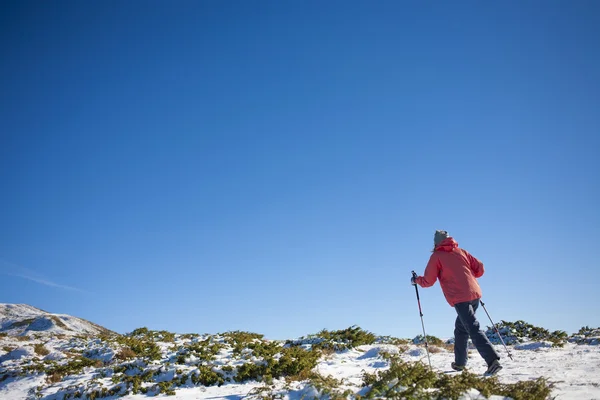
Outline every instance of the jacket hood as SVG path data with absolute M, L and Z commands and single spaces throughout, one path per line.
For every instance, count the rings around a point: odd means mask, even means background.
M 451 237 L 448 238 L 443 240 L 435 249 L 437 251 L 444 251 L 449 252 L 453 250 L 454 248 L 458 248 L 458 243 Z

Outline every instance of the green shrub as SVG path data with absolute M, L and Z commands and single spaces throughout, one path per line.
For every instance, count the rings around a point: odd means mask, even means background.
M 577 333 L 577 335 L 585 337 L 599 337 L 600 335 L 600 327 L 596 328 L 591 328 L 588 326 L 583 326 Z
M 164 382 L 160 382 L 157 384 L 158 388 L 158 393 L 162 393 L 169 396 L 177 394 L 176 393 L 172 388 L 173 382 L 167 381 Z
M 138 328 L 131 332 L 128 336 L 136 338 L 145 341 L 151 341 L 155 342 L 159 341 L 164 342 L 174 342 L 176 334 L 163 330 L 157 331 L 153 330 L 149 330 L 146 326 L 141 328 Z
M 5 332 L 0 332 L 0 338 L 4 338 L 8 336 L 9 335 Z
M 436 336 L 428 335 L 426 336 L 428 345 L 441 346 L 442 346 L 446 343 L 445 342 Z M 418 335 L 412 340 L 413 344 L 424 344 L 425 340 L 423 335 Z
M 230 331 L 223 334 L 225 342 L 233 347 L 234 353 L 238 353 L 249 344 L 257 340 L 262 340 L 264 335 L 255 333 L 240 331 Z
M 390 356 L 390 369 L 372 374 L 365 373 L 363 377 L 364 386 L 368 388 L 366 398 L 415 399 L 459 399 L 464 393 L 473 388 L 477 390 L 485 397 L 496 395 L 522 400 L 542 400 L 550 397 L 552 386 L 543 377 L 533 381 L 523 381 L 512 384 L 501 384 L 496 377 L 484 378 L 464 370 L 462 374 L 451 375 L 435 373 L 422 363 L 406 363 L 396 356 Z
M 316 365 L 320 356 L 320 353 L 316 351 L 308 351 L 299 347 L 288 347 L 283 349 L 281 356 L 273 366 L 272 371 L 273 378 L 278 378 L 284 376 L 297 376 L 301 379 L 303 379 L 309 375 L 311 371 Z
M 399 359 L 398 357 L 392 356 L 391 360 L 390 369 L 383 371 L 379 371 L 373 374 L 364 373 L 363 378 L 364 386 L 371 387 L 366 398 L 390 398 L 394 399 L 413 398 L 425 399 L 428 392 L 425 390 L 433 387 L 436 381 L 437 374 L 421 363 L 410 364 Z
M 79 358 L 74 360 L 71 360 L 65 364 L 56 364 L 48 367 L 45 371 L 49 378 L 60 380 L 67 375 L 80 374 L 85 367 L 97 367 L 98 365 L 96 360 L 92 360 L 88 358 L 84 357 Z
M 352 397 L 353 393 L 352 390 L 348 390 L 342 391 L 339 387 L 343 384 L 343 380 L 338 380 L 330 376 L 326 377 L 320 374 L 314 372 L 309 375 L 308 379 L 310 384 L 319 392 L 320 398 L 326 398 L 330 400 L 345 400 Z
M 374 344 L 377 338 L 373 333 L 364 330 L 357 326 L 353 326 L 342 330 L 333 331 L 323 330 L 317 333 L 298 340 L 285 342 L 288 344 L 294 346 L 302 344 L 311 344 L 313 349 L 332 350 L 338 351 L 365 345 Z
M 514 322 L 501 321 L 501 323 L 497 324 L 497 328 L 501 335 L 504 341 L 507 345 L 521 343 L 528 340 L 535 341 L 550 341 L 556 347 L 562 347 L 566 343 L 568 336 L 566 332 L 559 330 L 551 332 L 544 328 L 538 327 L 521 320 Z M 493 327 L 488 327 L 487 331 L 485 332 L 490 341 L 495 344 L 500 344 L 501 342 L 498 335 Z
M 149 340 L 145 340 L 134 337 L 128 336 L 120 336 L 116 338 L 117 343 L 121 344 L 122 346 L 127 347 L 133 351 L 137 357 L 144 357 L 150 360 L 157 360 L 161 359 L 162 355 L 159 346 L 155 343 Z
M 180 338 L 184 340 L 191 340 L 197 338 L 201 337 L 200 336 L 199 334 L 189 333 L 185 334 L 180 335 Z
M 146 393 L 147 389 L 143 388 L 142 385 L 143 382 L 153 382 L 153 371 L 149 370 L 139 374 L 123 375 L 120 380 L 125 383 L 126 387 L 132 391 L 132 394 Z
M 138 394 L 141 392 L 142 386 L 142 377 L 139 375 L 134 375 L 130 376 L 124 376 L 122 380 L 122 382 L 126 384 L 129 391 L 130 388 L 133 395 Z
M 409 339 L 405 339 L 389 336 L 381 336 L 376 339 L 376 343 L 386 344 L 390 344 L 398 346 L 409 344 L 412 341 Z
M 183 355 L 191 353 L 201 360 L 208 362 L 214 360 L 216 356 L 224 346 L 223 344 L 219 343 L 212 343 L 212 339 L 209 338 L 202 341 L 194 342 L 184 345 L 181 351 Z
M 130 336 L 147 336 L 150 332 L 148 328 L 146 327 L 142 327 L 136 329 L 130 333 Z
M 283 348 L 280 342 L 270 342 L 260 341 L 258 342 L 249 343 L 246 348 L 252 350 L 252 354 L 256 357 L 260 357 L 265 358 L 271 357 L 277 354 L 282 351 Z
M 235 377 L 234 376 L 234 381 L 239 382 L 239 383 L 252 380 L 261 381 L 263 377 L 266 373 L 266 365 L 258 365 L 251 362 L 248 362 L 237 367 L 237 373 Z
M 583 326 L 577 333 L 572 335 L 568 340 L 575 343 L 580 344 L 585 344 L 596 345 L 600 344 L 600 328 L 591 328 L 588 326 Z
M 266 342 L 253 343 L 253 355 L 262 358 L 259 364 L 249 362 L 237 367 L 237 373 L 234 379 L 237 382 L 244 382 L 250 380 L 270 382 L 274 379 L 285 377 L 295 377 L 295 379 L 306 379 L 310 374 L 312 369 L 315 367 L 320 356 L 320 352 L 315 350 L 306 350 L 300 347 L 281 347 L 281 345 L 275 342 L 265 343 Z
M 195 385 L 200 384 L 206 386 L 211 386 L 215 385 L 219 386 L 223 385 L 225 381 L 223 377 L 220 373 L 214 371 L 211 367 L 204 365 L 199 365 L 197 373 L 192 373 L 191 378 L 192 381 Z
M 349 389 L 345 390 L 339 389 L 343 382 L 342 380 L 338 380 L 330 376 L 326 377 L 320 374 L 312 372 L 308 377 L 301 380 L 306 380 L 309 385 L 315 388 L 319 395 L 313 398 L 316 399 L 341 400 L 346 400 L 350 398 L 355 398 L 359 399 L 362 397 L 354 395 L 353 391 Z M 264 383 L 262 386 L 258 386 L 251 390 L 247 395 L 248 398 L 256 399 L 271 400 L 283 398 L 280 390 L 275 387 Z M 298 379 L 295 377 L 286 377 L 286 387 L 289 387 L 290 382 Z M 302 398 L 306 398 L 304 395 Z

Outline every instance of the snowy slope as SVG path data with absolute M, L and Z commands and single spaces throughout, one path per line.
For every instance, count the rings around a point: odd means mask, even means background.
M 513 351 L 514 361 L 503 359 L 504 368 L 499 375 L 500 382 L 510 383 L 537 378 L 543 376 L 556 383 L 552 395 L 557 400 L 600 400 L 600 350 L 598 346 L 580 347 L 573 345 L 568 345 L 563 348 L 543 348 L 538 351 Z M 330 375 L 347 383 L 347 388 L 356 389 L 360 386 L 363 372 L 371 372 L 388 367 L 378 356 L 380 350 L 389 351 L 391 346 L 365 346 L 335 354 L 320 361 L 315 370 L 324 375 Z M 185 388 L 178 390 L 173 399 L 182 400 L 211 400 L 256 399 L 251 393 L 261 384 L 254 382 L 245 384 L 230 384 L 220 387 L 215 386 L 195 388 Z M 284 389 L 285 382 L 277 382 L 274 392 L 280 394 L 282 399 L 297 400 L 320 395 L 312 387 L 299 383 L 288 390 Z M 450 369 L 450 363 L 454 360 L 452 352 L 442 352 L 431 355 L 432 366 L 436 371 L 445 372 Z M 409 350 L 402 354 L 402 358 L 407 361 L 418 361 L 427 362 L 424 349 L 416 346 L 409 346 Z M 474 360 L 472 370 L 481 373 L 486 369 L 477 354 L 472 354 Z M 474 390 L 464 395 L 463 400 L 485 399 Z M 148 399 L 143 395 L 130 395 L 122 398 L 126 400 L 137 400 Z M 502 400 L 503 396 L 491 396 L 490 400 Z M 502 353 L 503 348 L 497 345 L 497 350 Z
M 39 335 L 49 334 L 73 336 L 74 335 L 96 335 L 101 333 L 108 332 L 108 330 L 100 326 L 80 318 L 62 314 L 55 314 L 49 313 L 26 304 L 0 304 L 0 332 L 5 333 L 11 336 L 18 336 L 29 335 L 35 333 Z
M 263 339 L 261 335 L 236 332 L 208 335 L 189 334 L 185 335 L 139 329 L 128 335 L 105 334 L 100 337 L 64 335 L 8 335 L 23 328 L 14 326 L 14 322 L 56 316 L 29 306 L 19 305 L 2 305 L 2 326 L 8 327 L 0 337 L 0 400 L 58 400 L 76 398 L 98 398 L 140 400 L 154 396 L 163 397 L 169 394 L 180 400 L 219 400 L 274 398 L 287 400 L 348 398 L 353 399 L 366 395 L 372 388 L 365 379 L 365 375 L 393 369 L 393 358 L 412 365 L 428 363 L 425 348 L 417 339 L 411 341 L 377 336 L 371 344 L 354 344 L 336 339 L 333 347 L 318 347 L 329 340 L 317 335 L 284 342 Z M 515 360 L 508 359 L 503 345 L 496 345 L 504 368 L 497 377 L 502 384 L 532 382 L 542 376 L 554 385 L 550 397 L 559 400 L 585 400 L 600 399 L 600 347 L 597 340 L 565 340 L 562 347 L 553 347 L 549 341 L 522 340 L 517 344 L 508 346 Z M 296 351 L 311 353 L 315 349 L 319 349 L 307 375 L 291 371 L 270 381 L 266 379 L 242 378 L 267 365 L 279 367 L 291 365 L 283 360 Z M 432 369 L 441 376 L 460 377 L 460 373 L 450 371 L 450 364 L 454 358 L 451 345 L 443 344 L 430 345 Z M 479 377 L 487 369 L 475 349 L 470 349 L 468 369 Z M 87 332 L 86 321 L 58 315 L 71 331 Z M 461 400 L 485 398 L 476 390 L 472 388 L 463 392 Z M 504 396 L 494 395 L 489 399 L 502 400 Z M 58 332 L 61 326 L 53 326 L 51 332 Z M 354 335 L 360 329 L 348 328 Z M 590 330 L 595 336 L 599 330 Z

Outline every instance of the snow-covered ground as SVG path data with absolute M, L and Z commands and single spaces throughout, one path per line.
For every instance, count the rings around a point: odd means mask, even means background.
M 106 329 L 88 321 L 68 315 L 60 314 L 53 314 L 25 304 L 0 304 L 0 331 L 8 334 L 14 336 L 32 333 L 46 334 L 51 333 L 59 335 L 73 335 L 88 334 L 92 335 L 101 333 L 107 331 Z
M 519 381 L 546 377 L 556 385 L 552 395 L 558 400 L 600 400 L 600 346 L 593 346 L 568 344 L 563 348 L 551 348 L 532 343 L 528 350 L 518 350 L 512 349 L 513 361 L 504 356 L 502 361 L 504 369 L 498 375 L 500 382 L 513 383 Z M 323 375 L 330 375 L 347 383 L 347 388 L 356 389 L 360 387 L 363 371 L 371 372 L 389 366 L 377 356 L 380 350 L 391 352 L 398 351 L 396 346 L 388 345 L 365 345 L 358 348 L 334 354 L 321 360 L 315 369 Z M 230 384 L 219 387 L 215 386 L 179 389 L 173 399 L 188 400 L 229 400 L 251 398 L 253 390 L 262 384 L 256 383 Z M 454 359 L 452 353 L 444 351 L 430 355 L 433 369 L 441 372 L 450 371 L 450 364 Z M 409 361 L 420 361 L 428 363 L 423 347 L 409 346 L 409 350 L 402 354 L 402 359 Z M 298 384 L 293 390 L 283 394 L 282 398 L 293 400 L 319 395 Z M 470 368 L 472 372 L 483 373 L 486 369 L 485 364 L 476 352 L 471 351 Z M 130 395 L 123 398 L 129 400 L 138 400 L 145 399 L 146 395 Z M 476 390 L 463 398 L 474 399 L 478 398 Z M 507 354 L 500 345 L 495 347 L 503 356 Z M 492 400 L 504 399 L 500 396 L 492 396 Z M 281 381 L 278 386 L 284 386 Z
M 163 332 L 146 331 L 132 336 L 68 336 L 55 330 L 27 330 L 19 321 L 27 320 L 30 325 L 44 311 L 21 306 L 22 315 L 15 307 L 8 307 L 8 313 L 0 314 L 5 331 L 14 333 L 17 328 L 22 332 L 18 335 L 0 333 L 0 400 L 35 399 L 56 400 L 97 397 L 94 391 L 105 392 L 99 397 L 111 399 L 143 400 L 151 396 L 166 397 L 163 393 L 170 388 L 174 390 L 169 398 L 185 400 L 223 400 L 273 398 L 293 400 L 329 397 L 314 381 L 299 379 L 294 380 L 276 379 L 270 384 L 249 380 L 238 382 L 234 378 L 245 366 L 266 364 L 255 345 L 270 347 L 276 360 L 282 355 L 276 351 L 285 347 L 284 343 L 249 337 L 240 341 L 227 333 L 212 335 L 176 335 Z M 600 400 L 600 347 L 597 340 L 577 340 L 565 341 L 564 347 L 553 347 L 550 342 L 525 340 L 508 347 L 514 359 L 509 359 L 503 345 L 496 346 L 504 367 L 498 375 L 499 381 L 507 384 L 533 380 L 545 376 L 554 386 L 551 396 L 559 400 Z M 397 355 L 402 361 L 428 363 L 425 347 L 421 344 L 392 342 L 380 337 L 375 343 L 336 351 L 324 351 L 312 369 L 318 376 L 335 378 L 339 383 L 335 393 L 347 393 L 344 397 L 351 398 L 366 394 L 369 389 L 364 382 L 364 374 L 390 369 L 390 355 Z M 451 371 L 450 364 L 454 358 L 450 345 L 431 346 L 431 363 L 434 371 L 455 376 L 460 373 Z M 131 338 L 149 338 L 156 344 L 154 361 L 140 356 L 123 358 L 120 353 L 128 346 L 136 347 Z M 202 374 L 202 366 L 210 373 L 216 370 L 215 376 L 226 378 L 221 386 L 214 384 L 205 386 L 191 379 Z M 470 372 L 481 375 L 487 367 L 476 351 L 471 348 L 468 367 Z M 323 339 L 306 338 L 292 344 L 308 350 Z M 64 373 L 59 369 L 69 365 L 77 365 L 82 359 L 90 365 Z M 463 395 L 462 400 L 483 398 L 474 388 Z M 148 393 L 133 394 L 132 381 L 146 375 L 136 383 Z M 167 389 L 158 389 L 161 383 L 169 384 Z M 69 321 L 74 317 L 60 316 L 61 320 Z M 493 400 L 505 399 L 501 396 L 491 396 Z M 177 382 L 172 388 L 169 382 Z

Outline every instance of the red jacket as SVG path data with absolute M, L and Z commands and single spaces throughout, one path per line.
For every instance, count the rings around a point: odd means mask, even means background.
M 482 276 L 484 272 L 484 268 L 483 263 L 474 257 L 465 250 L 458 248 L 458 244 L 453 238 L 449 237 L 440 243 L 432 254 L 424 272 L 424 276 L 417 276 L 416 283 L 423 287 L 429 287 L 435 284 L 436 280 L 439 279 L 442 290 L 447 301 L 452 306 L 458 303 L 470 301 L 481 298 L 481 290 L 476 279 Z

